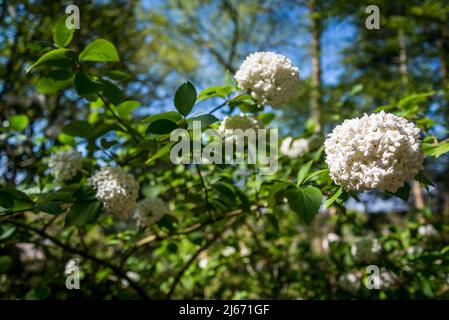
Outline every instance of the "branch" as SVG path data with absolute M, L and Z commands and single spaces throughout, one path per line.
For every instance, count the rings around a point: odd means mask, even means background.
M 101 93 L 97 92 L 98 97 L 99 97 L 105 106 L 111 113 L 118 122 L 122 124 L 130 135 L 138 142 L 144 138 L 140 135 L 140 133 L 133 129 L 127 122 L 120 118 L 117 114 L 112 108 L 109 103 Z
M 211 239 L 207 242 L 194 253 L 194 254 L 188 261 L 181 269 L 177 274 L 171 287 L 170 288 L 169 292 L 167 294 L 166 299 L 171 299 L 172 296 L 174 292 L 182 277 L 187 270 L 190 266 L 196 259 L 200 253 L 204 251 L 210 246 L 219 238 L 219 234 L 215 234 L 212 239 Z
M 202 174 L 201 170 L 199 166 L 200 165 L 196 163 L 195 166 L 197 170 L 198 174 L 200 178 L 201 184 L 205 194 L 205 202 L 206 210 L 209 214 L 210 216 L 209 207 L 209 203 L 208 190 L 203 177 Z
M 146 300 L 150 300 L 150 298 L 143 288 L 136 282 L 132 279 L 121 269 L 115 265 L 107 261 L 90 254 L 69 246 L 63 243 L 56 238 L 43 231 L 17 221 L 10 220 L 5 222 L 16 226 L 33 232 L 44 238 L 46 238 L 50 240 L 56 245 L 68 252 L 79 255 L 86 259 L 87 259 L 111 269 L 117 276 L 127 281 L 131 287 L 135 290 L 142 299 Z

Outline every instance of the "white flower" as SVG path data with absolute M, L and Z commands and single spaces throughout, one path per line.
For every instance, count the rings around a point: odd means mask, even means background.
M 80 152 L 72 150 L 67 151 L 59 151 L 53 154 L 52 155 L 49 161 L 49 167 L 52 174 L 55 178 L 55 182 L 61 182 L 69 180 L 75 176 L 80 169 L 81 171 L 83 158 Z
M 198 259 L 199 260 L 198 264 L 199 268 L 204 269 L 206 269 L 209 263 L 209 260 L 206 252 L 204 251 L 202 251 L 199 256 Z
M 361 276 L 355 273 L 347 273 L 340 276 L 338 281 L 338 285 L 344 290 L 353 293 L 355 293 L 360 289 L 361 285 Z
M 125 172 L 120 168 L 109 168 L 103 168 L 95 173 L 88 181 L 88 184 L 92 186 L 96 191 L 96 198 L 102 202 L 105 211 L 112 213 L 118 218 L 127 219 L 133 210 L 134 209 L 139 190 L 139 184 L 131 174 Z
M 406 252 L 410 255 L 417 255 L 421 254 L 424 250 L 423 246 L 417 245 L 415 246 L 411 246 L 406 248 Z
M 41 261 L 45 260 L 45 253 L 40 249 L 33 243 L 20 242 L 16 244 L 16 246 L 19 250 L 19 256 L 21 261 L 24 262 Z
M 69 259 L 66 264 L 65 267 L 64 274 L 66 275 L 70 275 L 78 268 L 79 260 L 80 259 Z
M 222 255 L 226 257 L 228 257 L 232 255 L 236 252 L 236 249 L 235 248 L 231 246 L 227 246 L 222 252 Z
M 275 107 L 281 106 L 297 97 L 299 85 L 299 69 L 293 66 L 292 61 L 282 55 L 271 52 L 255 52 L 246 57 L 234 77 L 238 82 L 239 89 L 250 91 L 253 98 L 261 104 L 267 103 Z
M 243 256 L 248 256 L 250 254 L 250 250 L 245 244 L 241 243 L 240 248 L 240 255 Z
M 380 269 L 379 279 L 380 289 L 383 290 L 391 290 L 395 289 L 399 286 L 400 282 L 399 276 L 395 273 L 387 269 L 383 268 Z
M 294 139 L 290 137 L 285 138 L 281 143 L 280 151 L 282 155 L 286 156 L 290 158 L 297 158 L 301 157 L 318 147 L 322 142 L 318 136 L 315 135 L 308 138 L 304 138 Z
M 355 261 L 359 262 L 363 262 L 370 263 L 376 261 L 382 250 L 381 244 L 380 244 L 379 240 L 372 238 L 367 237 L 358 240 L 351 245 L 351 253 Z
M 309 147 L 309 141 L 306 139 L 302 138 L 294 140 L 293 139 L 292 137 L 286 137 L 281 143 L 280 151 L 282 155 L 286 156 L 290 158 L 297 158 L 302 156 L 309 152 L 310 148 Z
M 328 252 L 330 247 L 330 244 L 341 240 L 341 237 L 338 235 L 334 233 L 328 233 L 322 241 L 322 247 L 325 252 Z
M 258 120 L 253 118 L 254 117 L 247 116 L 242 113 L 238 114 L 240 115 L 235 115 L 224 118 L 221 123 L 217 131 L 222 135 L 228 131 L 230 132 L 234 130 L 241 129 L 243 132 L 248 129 L 252 129 L 256 130 L 262 127 Z
M 142 227 L 150 225 L 161 219 L 163 215 L 168 214 L 170 211 L 168 205 L 163 200 L 158 197 L 154 198 L 146 198 L 142 200 L 137 203 L 135 208 L 133 218 L 137 221 L 137 226 Z
M 140 275 L 138 273 L 131 271 L 127 271 L 129 272 L 126 272 L 127 277 L 131 280 L 136 282 L 140 280 Z M 128 287 L 129 285 L 129 281 L 123 278 L 121 282 L 124 287 Z
M 396 192 L 398 188 L 402 187 L 405 181 L 414 178 L 423 167 L 424 158 L 420 136 L 420 131 L 414 124 L 403 118 L 381 111 L 381 112 L 349 120 L 345 120 L 342 125 L 337 126 L 327 138 L 325 144 L 326 161 L 330 170 L 330 175 L 336 184 L 342 186 L 347 190 L 365 191 L 377 188 L 391 192 Z
M 421 225 L 418 229 L 418 234 L 424 237 L 437 237 L 439 234 L 437 230 L 431 224 L 427 224 L 425 225 Z

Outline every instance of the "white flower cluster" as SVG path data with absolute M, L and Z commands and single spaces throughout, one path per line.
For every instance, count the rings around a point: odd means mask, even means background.
M 434 227 L 434 226 L 430 224 L 425 224 L 427 225 L 421 225 L 418 229 L 418 233 L 420 236 L 427 237 L 438 237 L 439 233 L 438 232 Z
M 283 105 L 297 97 L 299 85 L 299 69 L 293 66 L 292 61 L 282 55 L 271 52 L 256 52 L 247 56 L 236 73 L 235 78 L 238 82 L 239 89 L 250 91 L 253 98 L 261 104 L 268 103 L 274 107 L 278 107 Z
M 420 245 L 413 245 L 415 246 L 410 246 L 406 248 L 407 255 L 408 254 L 413 256 L 415 255 L 419 255 L 423 253 L 424 251 L 424 247 Z
M 376 261 L 382 251 L 382 247 L 378 239 L 367 237 L 358 240 L 351 245 L 351 253 L 353 257 L 356 262 L 363 262 L 370 263 Z
M 381 267 L 379 277 L 379 281 L 380 289 L 383 290 L 391 290 L 395 289 L 399 286 L 400 282 L 399 276 L 397 274 L 390 270 Z
M 360 289 L 361 285 L 361 276 L 355 273 L 347 273 L 342 275 L 341 275 L 338 280 L 338 284 L 340 288 L 344 290 L 352 293 L 356 293 Z
M 294 140 L 293 139 L 292 137 L 286 137 L 281 143 L 280 151 L 282 155 L 286 156 L 293 159 L 293 158 L 297 158 L 302 156 L 309 152 L 310 150 L 309 144 L 309 140 L 302 138 Z
M 247 116 L 242 113 L 238 114 L 240 115 L 235 115 L 224 118 L 219 127 L 218 132 L 222 135 L 226 133 L 226 130 L 234 130 L 241 129 L 243 132 L 248 129 L 252 129 L 256 130 L 262 127 L 258 120 L 253 118 L 254 117 Z
M 138 202 L 135 207 L 133 217 L 136 221 L 138 227 L 143 227 L 148 226 L 158 221 L 163 215 L 168 214 L 170 210 L 166 202 L 158 197 L 153 198 L 146 198 Z
M 332 243 L 339 242 L 341 239 L 341 237 L 337 234 L 331 232 L 326 235 L 322 241 L 322 247 L 325 252 L 328 252 Z
M 113 168 L 107 167 L 98 171 L 88 180 L 88 184 L 92 186 L 96 191 L 96 198 L 102 202 L 105 211 L 112 213 L 118 218 L 127 219 L 133 210 L 134 209 L 139 190 L 139 184 L 131 174 L 125 172 L 120 168 Z
M 391 192 L 396 192 L 398 188 L 402 187 L 406 180 L 414 178 L 423 167 L 424 158 L 420 136 L 420 131 L 414 124 L 403 118 L 381 111 L 381 112 L 349 120 L 345 120 L 342 125 L 337 126 L 327 138 L 325 144 L 326 161 L 330 170 L 330 175 L 336 184 L 342 186 L 347 190 L 365 191 L 377 188 Z
M 49 161 L 49 167 L 53 176 L 54 176 L 56 182 L 61 182 L 69 180 L 75 176 L 80 169 L 81 171 L 83 158 L 80 152 L 72 150 L 67 151 L 59 151 L 53 154 L 52 155 Z

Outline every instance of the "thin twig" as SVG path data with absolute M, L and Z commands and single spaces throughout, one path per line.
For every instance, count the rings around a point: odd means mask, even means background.
M 202 174 L 201 170 L 199 166 L 199 164 L 195 163 L 196 169 L 200 178 L 201 184 L 205 194 L 205 202 L 206 210 L 210 216 L 209 207 L 209 201 L 208 190 L 203 177 Z
M 225 101 L 221 104 L 214 108 L 208 113 L 211 114 L 215 112 L 225 106 L 230 102 L 240 97 L 245 94 L 247 93 L 245 92 L 241 92 L 234 96 L 234 97 L 229 99 Z
M 167 294 L 166 299 L 171 299 L 172 296 L 174 292 L 182 277 L 187 270 L 190 266 L 196 259 L 199 255 L 200 253 L 204 251 L 210 246 L 219 238 L 220 234 L 216 233 L 213 237 L 213 238 L 208 241 L 194 253 L 194 254 L 187 262 L 179 271 L 176 276 L 172 285 L 170 288 L 169 292 Z
M 144 138 L 140 135 L 140 133 L 133 129 L 127 122 L 120 118 L 118 114 L 113 110 L 109 103 L 106 99 L 101 93 L 97 92 L 98 97 L 99 97 L 105 106 L 111 113 L 118 122 L 122 124 L 130 135 L 138 142 Z

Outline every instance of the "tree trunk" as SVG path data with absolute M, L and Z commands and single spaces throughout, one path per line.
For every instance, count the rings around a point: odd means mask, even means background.
M 436 44 L 438 49 L 440 63 L 439 70 L 441 78 L 441 83 L 443 87 L 444 95 L 446 104 L 445 117 L 447 122 L 449 122 L 449 64 L 448 60 L 449 44 L 449 30 L 446 26 L 442 26 L 440 33 L 440 39 L 438 39 Z
M 311 115 L 316 124 L 316 131 L 320 133 L 322 122 L 322 112 L 321 108 L 322 100 L 322 92 L 321 69 L 321 45 L 322 23 L 322 18 L 320 14 L 317 10 L 316 0 L 310 0 L 308 3 L 311 26 L 311 38 L 312 36 L 311 45 L 312 66 L 311 75 Z
M 399 57 L 399 70 L 401 77 L 401 83 L 404 91 L 406 91 L 408 84 L 408 77 L 407 56 L 407 52 L 406 47 L 404 30 L 401 27 L 398 32 Z
M 407 92 L 408 84 L 409 80 L 408 78 L 407 55 L 406 41 L 404 31 L 401 27 L 398 31 L 398 36 L 399 58 L 399 70 L 402 88 L 403 92 Z M 421 186 L 418 181 L 413 181 L 412 186 L 412 191 L 414 198 L 415 209 L 416 208 L 420 210 L 425 207 L 425 202 L 424 197 Z

